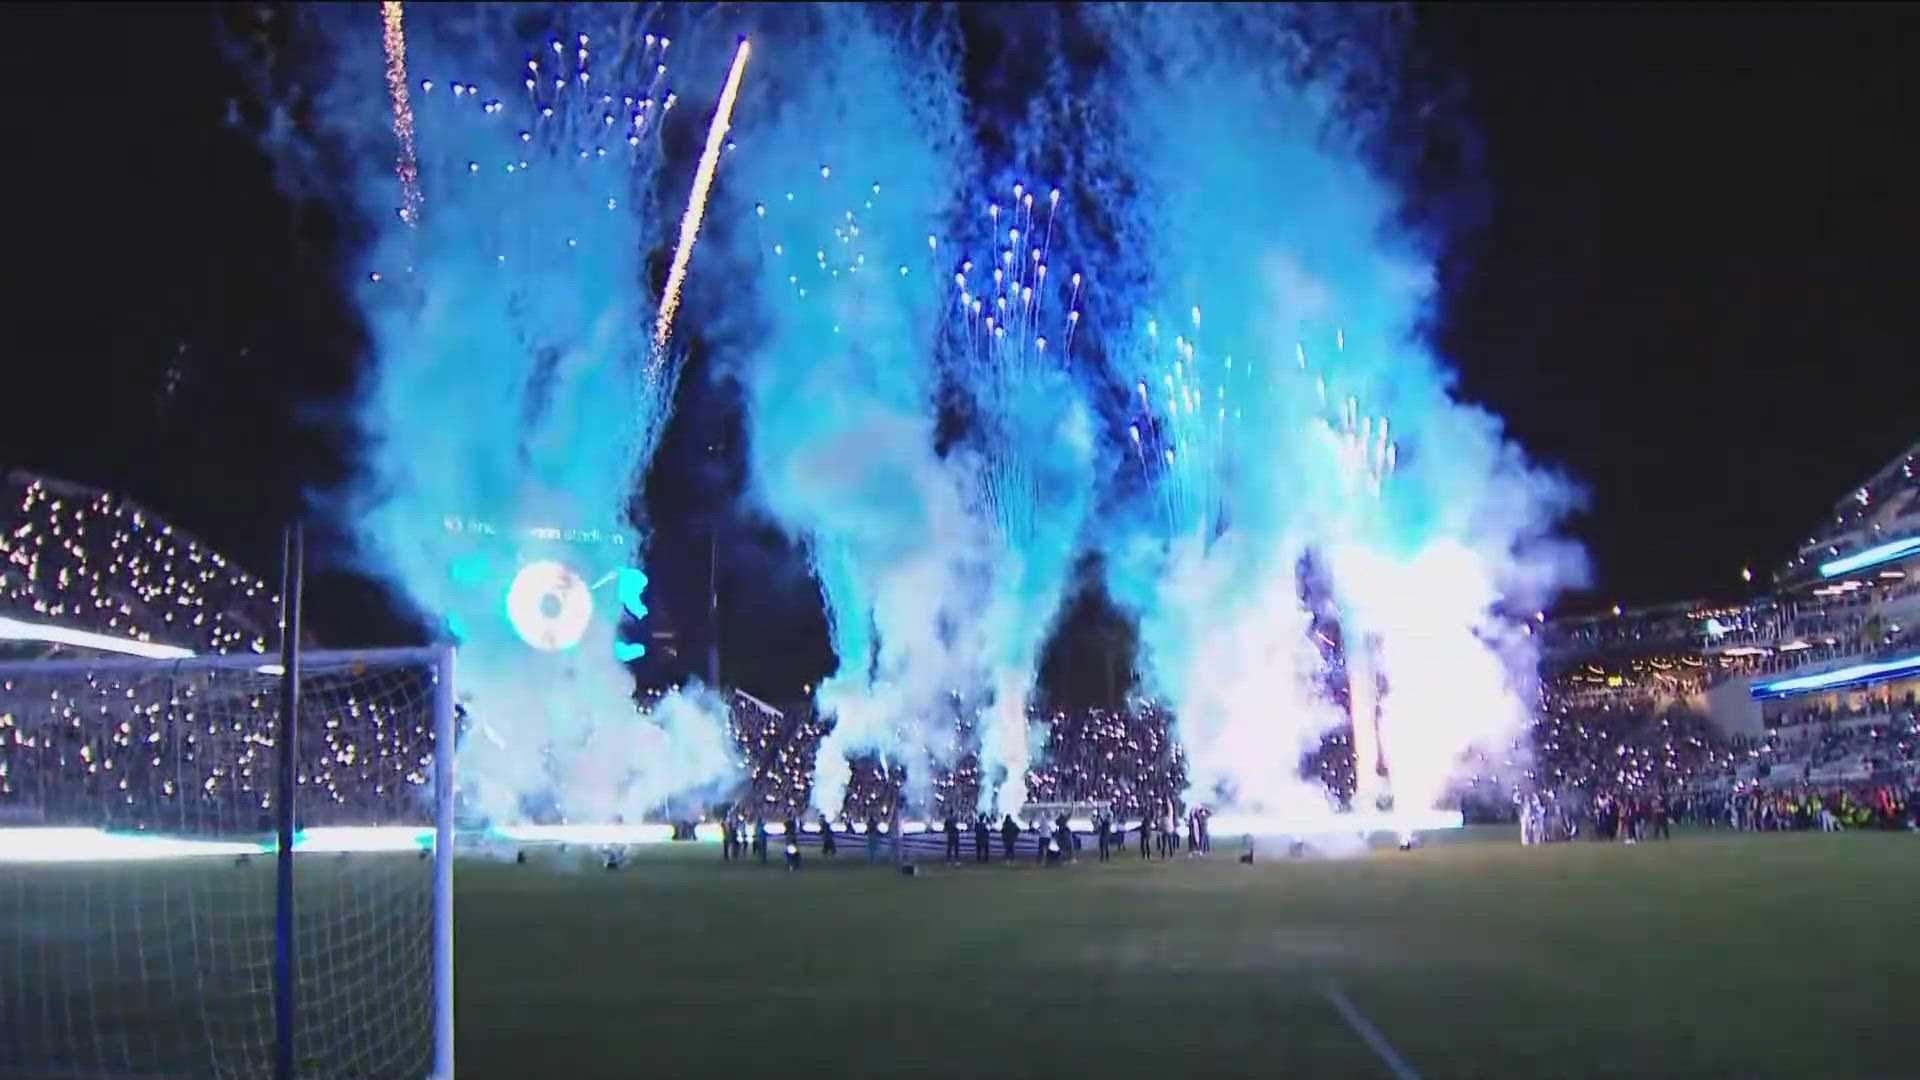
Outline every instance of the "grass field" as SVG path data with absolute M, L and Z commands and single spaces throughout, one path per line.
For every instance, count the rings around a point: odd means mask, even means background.
M 525 865 L 462 861 L 457 888 L 458 1053 L 461 1077 L 712 1076 L 1393 1076 L 1329 998 L 1335 987 L 1417 1076 L 1920 1076 L 1920 1029 L 1911 1007 L 1919 981 L 1920 837 L 1898 834 L 1686 835 L 1669 844 L 1520 847 L 1506 830 L 1341 861 L 1264 860 L 1248 868 L 1223 851 L 1206 860 L 948 869 L 936 864 L 910 879 L 851 860 L 801 871 L 722 865 L 714 848 L 654 849 L 614 873 L 560 855 Z
M 912 879 L 854 857 L 791 874 L 775 865 L 722 865 L 715 845 L 649 847 L 611 873 L 582 851 L 538 851 L 527 864 L 464 856 L 456 867 L 457 1052 L 461 1080 L 682 1076 L 1188 1077 L 1920 1077 L 1920 1030 L 1912 1009 L 1920 979 L 1920 837 L 1907 834 L 1682 835 L 1669 844 L 1518 846 L 1511 830 L 1464 830 L 1409 853 L 1387 850 L 1343 860 L 1237 862 L 1227 837 L 1213 858 L 1043 867 L 927 865 Z M 271 861 L 0 868 L 0 1076 L 144 1076 L 269 1075 L 271 1058 Z M 406 854 L 301 861 L 303 1059 L 315 1076 L 414 1080 L 428 1059 L 426 864 Z M 1403 1063 L 1397 1074 L 1353 1018 Z

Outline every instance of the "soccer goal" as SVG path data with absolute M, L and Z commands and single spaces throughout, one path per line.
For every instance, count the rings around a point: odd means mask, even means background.
M 451 649 L 303 652 L 293 765 L 292 889 L 281 888 L 277 829 L 283 669 L 261 656 L 0 662 L 0 1078 L 273 1077 L 290 1045 L 294 1075 L 303 1078 L 417 1078 L 452 1075 L 453 670 Z M 283 946 L 291 980 L 276 979 Z

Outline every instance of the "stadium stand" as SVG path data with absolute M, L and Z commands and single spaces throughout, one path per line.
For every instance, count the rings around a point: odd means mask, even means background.
M 278 643 L 278 595 L 266 581 L 132 501 L 93 488 L 16 471 L 8 473 L 0 510 L 0 657 L 14 660 L 71 659 L 126 654 L 164 660 L 198 654 L 269 653 Z M 278 707 L 262 680 L 244 672 L 169 678 L 157 670 L 86 675 L 58 687 L 59 701 L 22 700 L 29 690 L 23 679 L 0 684 L 0 814 L 14 820 L 141 828 L 140 815 L 190 799 L 194 816 L 225 829 L 261 825 Z M 364 823 L 411 812 L 413 793 L 431 774 L 433 733 L 414 707 L 427 693 L 420 686 L 369 687 L 348 677 L 310 679 L 306 692 L 316 720 L 303 730 L 298 782 L 324 799 L 307 798 L 301 817 L 311 824 L 338 817 Z
M 1774 574 L 1772 593 L 1716 605 L 1700 601 L 1553 620 L 1541 629 L 1542 697 L 1534 735 L 1535 785 L 1552 820 L 1584 823 L 1607 835 L 1631 835 L 1653 799 L 1680 819 L 1751 829 L 1909 826 L 1916 806 L 1909 794 L 1920 777 L 1920 461 L 1918 443 L 1839 499 L 1833 510 Z
M 84 486 L 13 470 L 0 488 L 0 619 L 5 619 L 0 656 L 22 659 L 101 652 L 127 652 L 163 655 L 241 651 L 266 652 L 277 642 L 278 598 L 274 587 L 133 502 Z

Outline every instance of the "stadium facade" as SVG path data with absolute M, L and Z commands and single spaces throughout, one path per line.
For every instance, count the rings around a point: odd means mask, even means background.
M 1551 621 L 1544 629 L 1543 683 L 1550 707 L 1660 712 L 1676 708 L 1706 716 L 1726 735 L 1761 745 L 1795 741 L 1789 733 L 1805 727 L 1844 742 L 1849 731 L 1883 728 L 1889 717 L 1910 720 L 1920 688 L 1920 443 L 1916 443 L 1842 496 L 1771 576 L 1770 590 L 1738 603 L 1691 601 Z M 1876 758 L 1870 739 L 1849 764 L 1855 772 L 1872 771 Z

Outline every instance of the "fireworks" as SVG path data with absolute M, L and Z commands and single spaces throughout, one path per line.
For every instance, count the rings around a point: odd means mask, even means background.
M 967 775 L 986 803 L 1032 770 L 1026 697 L 1076 559 L 1096 549 L 1113 598 L 1139 621 L 1145 687 L 1175 705 L 1199 786 L 1271 813 L 1301 809 L 1296 746 L 1352 720 L 1361 757 L 1393 759 L 1396 793 L 1430 801 L 1460 743 L 1506 723 L 1511 696 L 1498 677 L 1496 602 L 1515 579 L 1550 587 L 1561 568 L 1508 572 L 1554 525 L 1554 484 L 1534 479 L 1489 426 L 1449 397 L 1450 376 L 1416 333 L 1431 277 L 1391 242 L 1398 203 L 1327 130 L 1338 88 L 1303 87 L 1285 55 L 1244 54 L 1242 42 L 1284 40 L 1285 11 L 1222 8 L 1194 15 L 1102 7 L 1086 20 L 1112 53 L 1088 94 L 1046 74 L 1029 110 L 987 139 L 955 69 L 965 40 L 902 49 L 894 25 L 853 8 L 823 7 L 756 65 L 756 102 L 737 156 L 728 141 L 752 48 L 736 40 L 674 237 L 655 210 L 670 40 L 643 25 L 665 7 L 544 37 L 519 61 L 483 15 L 469 25 L 414 9 L 413 67 L 472 65 L 410 82 L 399 3 L 382 10 L 401 205 L 395 225 L 386 173 L 367 192 L 388 220 L 364 277 L 380 370 L 367 395 L 376 487 L 398 500 L 506 516 L 524 501 L 618 513 L 671 411 L 676 325 L 696 244 L 755 243 L 765 295 L 730 297 L 710 328 L 744 388 L 754 500 L 814 558 L 839 667 L 817 699 L 832 718 L 814 799 L 832 807 L 842 759 L 870 753 L 922 780 L 979 752 Z M 399 551 L 393 573 L 428 611 L 448 608 L 438 553 Z M 723 155 L 731 189 L 751 188 L 739 229 L 702 232 Z M 648 257 L 674 239 L 659 296 L 647 294 Z M 367 528 L 403 536 L 400 507 L 379 506 Z M 1107 420 L 1123 431 L 1122 457 L 1097 461 Z M 425 444 L 399 435 L 462 404 Z M 1319 624 L 1353 653 L 1325 657 L 1310 640 Z M 1303 565 L 1327 578 L 1311 611 Z M 535 715 L 553 704 L 498 698 Z
M 392 114 L 392 124 L 397 144 L 396 173 L 402 196 L 399 217 L 410 225 L 417 222 L 421 204 L 413 115 L 408 86 L 402 4 L 399 0 L 387 0 L 382 5 L 385 74 Z
M 994 196 L 975 220 L 987 226 L 982 262 L 961 253 L 951 271 L 948 303 L 951 316 L 945 349 L 948 374 L 976 399 L 982 414 L 980 446 L 987 461 L 981 479 L 982 495 L 1004 540 L 1018 549 L 1036 536 L 1040 475 L 1031 451 L 1044 434 L 1030 430 L 1033 420 L 1057 419 L 1058 394 L 1071 380 L 1060 373 L 1071 364 L 1073 342 L 1080 319 L 1082 275 L 1076 271 L 1064 285 L 1057 274 L 1048 282 L 1056 220 L 1062 193 L 1053 187 L 1038 210 L 1034 192 L 1017 181 L 1005 206 Z M 1063 293 L 1060 315 L 1049 315 L 1050 291 Z M 937 259 L 941 246 L 937 237 L 928 236 L 928 253 Z
M 682 287 L 691 255 L 706 208 L 719 156 L 728 130 L 741 81 L 751 50 L 749 42 L 743 37 L 739 42 L 707 134 L 686 209 L 681 220 L 678 240 L 661 300 L 654 332 L 654 365 L 660 363 L 671 335 L 674 317 L 679 305 Z

